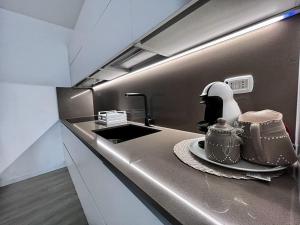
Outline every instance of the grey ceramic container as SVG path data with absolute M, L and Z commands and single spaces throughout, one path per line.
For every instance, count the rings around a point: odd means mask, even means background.
M 225 164 L 233 164 L 237 163 L 240 159 L 240 146 L 243 140 L 237 135 L 242 134 L 243 130 L 239 128 L 235 128 L 226 123 L 226 121 L 222 118 L 217 119 L 217 124 L 213 125 L 208 128 L 208 132 L 206 133 L 205 142 L 205 150 L 207 158 L 214 161 Z
M 270 110 L 261 110 L 263 111 L 252 112 L 248 112 L 240 115 L 238 119 L 240 126 L 243 126 L 244 132 L 242 136 L 244 143 L 242 147 L 242 158 L 248 161 L 259 164 L 263 165 L 276 166 L 285 166 L 293 164 L 297 160 L 296 153 L 293 147 L 293 145 L 282 120 L 282 114 L 278 112 Z

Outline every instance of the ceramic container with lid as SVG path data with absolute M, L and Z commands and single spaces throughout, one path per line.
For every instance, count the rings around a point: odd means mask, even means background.
M 244 143 L 242 147 L 242 158 L 251 162 L 264 165 L 275 166 L 285 166 L 293 164 L 297 159 L 295 151 L 293 145 L 289 136 L 286 130 L 282 119 L 283 115 L 281 113 L 271 110 L 263 110 L 261 111 L 250 111 L 240 115 L 238 120 L 240 125 L 244 127 L 244 132 L 242 136 Z
M 244 131 L 240 128 L 236 128 L 226 123 L 226 120 L 222 118 L 217 119 L 217 123 L 209 127 L 208 126 L 208 131 L 205 138 L 205 150 L 207 157 L 211 160 L 225 164 L 232 164 L 237 163 L 240 159 L 240 147 L 242 140 L 238 135 Z

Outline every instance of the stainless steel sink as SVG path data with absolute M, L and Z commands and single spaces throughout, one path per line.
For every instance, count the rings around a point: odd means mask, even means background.
M 160 130 L 148 127 L 139 126 L 131 124 L 127 124 L 125 125 L 117 126 L 98 130 L 94 130 L 93 132 L 115 144 L 123 142 L 137 138 L 155 133 L 160 131 Z

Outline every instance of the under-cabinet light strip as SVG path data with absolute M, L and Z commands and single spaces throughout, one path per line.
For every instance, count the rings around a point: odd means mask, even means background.
M 175 55 L 171 57 L 150 65 L 129 73 L 125 74 L 125 75 L 120 77 L 96 86 L 94 88 L 106 86 L 108 84 L 120 78 L 124 78 L 128 76 L 129 75 L 131 75 L 142 72 L 166 63 L 185 56 L 199 51 L 226 41 L 243 35 L 259 29 L 280 21 L 298 14 L 300 13 L 300 8 L 298 7 L 293 9 L 292 9 L 280 15 L 275 16 L 247 27 L 229 34 L 213 40 L 209 42 L 203 44 L 191 49 Z
M 78 94 L 71 96 L 70 99 L 73 99 L 85 94 L 91 91 L 92 90 L 86 90 Z

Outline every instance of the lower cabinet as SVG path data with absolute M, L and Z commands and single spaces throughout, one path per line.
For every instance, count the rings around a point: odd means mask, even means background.
M 85 184 L 78 170 L 67 149 L 65 148 L 64 150 L 65 160 L 70 174 L 80 201 L 85 214 L 88 221 L 89 225 L 105 225 L 105 223 L 103 217 L 99 211 Z
M 148 205 L 147 206 L 126 187 L 105 164 L 88 149 L 69 129 L 62 125 L 63 140 L 66 147 L 66 159 L 69 170 L 84 211 L 90 224 L 102 224 L 104 223 L 110 225 L 150 225 L 169 224 L 169 222 L 155 209 Z

